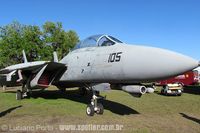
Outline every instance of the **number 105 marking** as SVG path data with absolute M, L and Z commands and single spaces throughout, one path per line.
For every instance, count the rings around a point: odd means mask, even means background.
M 117 62 L 119 62 L 121 60 L 121 56 L 122 52 L 118 52 L 116 53 L 112 53 L 110 54 L 108 59 L 108 63 Z

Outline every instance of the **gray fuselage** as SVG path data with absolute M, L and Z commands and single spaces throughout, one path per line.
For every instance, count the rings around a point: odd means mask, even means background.
M 198 61 L 184 55 L 167 50 L 152 47 L 129 45 L 122 43 L 117 43 L 114 45 L 108 46 L 90 47 L 82 48 L 74 50 L 61 60 L 60 63 L 66 64 L 67 68 L 66 72 L 63 75 L 60 79 L 60 82 L 66 86 L 70 85 L 70 83 L 133 83 L 150 82 L 163 79 L 180 74 L 193 69 L 198 66 Z

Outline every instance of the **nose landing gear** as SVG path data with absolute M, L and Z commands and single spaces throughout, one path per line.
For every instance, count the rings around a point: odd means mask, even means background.
M 93 94 L 91 101 L 91 103 L 87 105 L 86 112 L 87 115 L 89 116 L 93 116 L 95 113 L 98 114 L 102 115 L 104 111 L 104 108 L 102 104 L 97 102 L 99 101 L 97 100 L 101 99 L 105 99 L 105 97 L 100 96 L 98 91 L 94 91 Z

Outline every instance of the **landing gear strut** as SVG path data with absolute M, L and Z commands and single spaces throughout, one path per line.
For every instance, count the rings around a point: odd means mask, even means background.
M 102 115 L 100 114 L 103 114 L 104 110 L 104 108 L 102 104 L 97 102 L 99 101 L 97 100 L 101 99 L 105 99 L 103 98 L 105 97 L 99 96 L 99 92 L 98 91 L 94 91 L 93 94 L 91 101 L 91 103 L 87 105 L 86 112 L 87 115 L 89 116 L 93 116 L 94 114 L 94 113 Z
M 27 87 L 28 86 L 24 84 L 22 87 L 22 90 L 17 90 L 16 95 L 16 100 L 21 100 L 26 97 L 29 97 L 31 92 Z
M 22 95 L 22 91 L 21 90 L 17 90 L 16 95 L 16 100 L 21 100 L 23 98 Z

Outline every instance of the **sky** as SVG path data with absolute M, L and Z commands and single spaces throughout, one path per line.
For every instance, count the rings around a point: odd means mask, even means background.
M 14 21 L 18 21 L 23 24 L 39 25 L 40 26 L 47 21 L 62 22 L 63 26 L 65 30 L 72 30 L 76 31 L 80 39 L 82 39 L 95 34 L 108 34 L 113 36 L 128 44 L 144 45 L 163 48 L 175 51 L 192 57 L 193 58 L 200 60 L 200 0 L 0 0 L 1 4 L 0 11 L 0 26 L 4 26 Z

